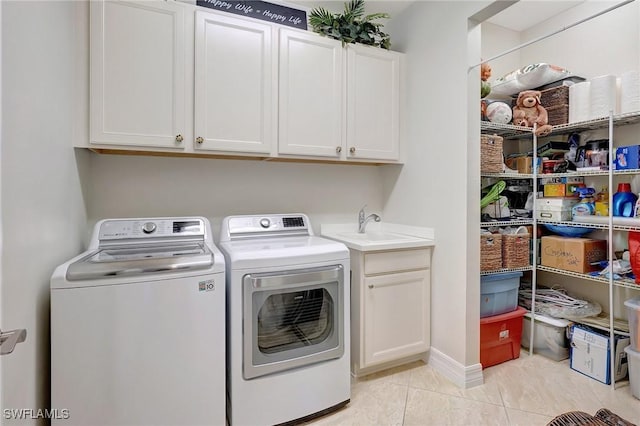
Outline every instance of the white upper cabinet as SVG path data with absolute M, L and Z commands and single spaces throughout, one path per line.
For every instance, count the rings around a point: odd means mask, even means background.
M 401 54 L 379 48 L 359 45 L 349 45 L 347 49 L 347 159 L 368 159 L 399 160 L 399 132 L 400 64 Z
M 275 157 L 380 163 L 399 162 L 399 96 L 401 54 L 370 46 L 348 45 L 345 49 L 339 41 L 316 34 L 215 11 L 176 1 L 96 1 L 90 1 L 90 147 L 102 149 L 120 149 L 260 157 Z
M 195 149 L 269 154 L 274 137 L 274 116 L 275 112 L 274 97 L 275 83 L 273 39 L 274 26 L 197 10 L 195 15 L 195 81 L 194 130 Z
M 90 6 L 91 25 L 90 54 L 91 70 L 90 93 L 90 143 L 98 144 L 132 145 L 146 147 L 181 148 L 185 145 L 184 135 L 185 129 L 185 10 L 183 5 L 165 1 L 109 1 L 101 2 L 91 1 Z
M 344 122 L 343 97 L 343 50 L 340 41 L 318 36 L 312 33 L 294 30 L 280 29 L 279 74 L 279 100 L 278 153 L 286 154 L 320 156 L 338 159 L 343 156 Z

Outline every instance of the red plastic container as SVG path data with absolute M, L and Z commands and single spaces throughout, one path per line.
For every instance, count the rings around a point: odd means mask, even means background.
M 514 311 L 480 319 L 480 359 L 483 369 L 500 363 L 514 359 L 519 357 L 523 323 L 523 317 L 526 312 L 525 308 L 519 307 Z

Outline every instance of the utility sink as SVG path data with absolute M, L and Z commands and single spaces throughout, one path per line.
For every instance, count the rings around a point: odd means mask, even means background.
M 365 233 L 361 233 L 357 232 L 357 225 L 321 225 L 321 236 L 342 242 L 349 248 L 361 251 L 367 251 L 386 250 L 432 246 L 435 244 L 433 237 L 433 231 L 429 228 L 423 228 L 383 223 L 371 223 Z
M 363 241 L 378 242 L 391 241 L 406 240 L 410 240 L 416 238 L 411 236 L 388 232 L 381 232 L 373 231 L 364 233 L 352 232 L 339 233 L 339 235 L 349 239 L 354 239 Z

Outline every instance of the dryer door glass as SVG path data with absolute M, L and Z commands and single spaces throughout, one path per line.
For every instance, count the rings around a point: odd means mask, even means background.
M 343 269 L 340 265 L 329 267 L 291 271 L 272 274 L 248 274 L 244 280 L 244 370 L 244 378 L 251 378 L 338 357 L 344 353 L 343 282 Z
M 327 339 L 332 333 L 334 323 L 333 318 L 334 302 L 329 292 L 324 288 L 316 288 L 307 290 L 272 294 L 264 301 L 257 314 L 257 328 L 256 333 L 258 350 L 265 354 L 272 354 L 311 345 L 316 345 Z

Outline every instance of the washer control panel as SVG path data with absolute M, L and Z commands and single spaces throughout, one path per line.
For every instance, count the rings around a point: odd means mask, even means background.
M 200 236 L 204 236 L 205 232 L 205 226 L 204 221 L 200 218 L 182 218 L 178 219 L 154 218 L 150 219 L 120 219 L 106 220 L 101 224 L 99 232 L 99 240 L 140 239 L 156 237 Z
M 229 238 L 239 237 L 260 236 L 266 237 L 271 234 L 304 235 L 313 235 L 312 231 L 308 223 L 308 218 L 302 214 L 297 214 L 285 215 L 279 214 L 275 215 L 240 216 L 233 216 L 224 220 L 223 227 L 227 227 Z

